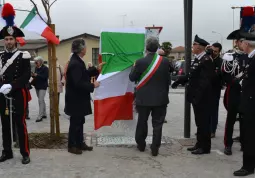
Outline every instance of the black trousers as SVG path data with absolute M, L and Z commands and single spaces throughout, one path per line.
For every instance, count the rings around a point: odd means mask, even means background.
M 211 122 L 211 133 L 214 133 L 215 134 L 217 129 L 218 123 L 218 118 L 219 108 L 219 104 L 221 93 L 221 88 L 217 89 L 219 88 L 215 88 L 213 91 L 212 106 Z
M 243 118 L 243 168 L 249 171 L 254 171 L 255 167 L 255 123 L 254 116 L 255 112 L 253 111 L 248 112 L 250 113 L 244 113 Z
M 70 119 L 69 133 L 68 142 L 68 148 L 76 147 L 81 149 L 84 141 L 83 132 L 83 125 L 85 120 L 84 116 L 71 116 Z
M 18 134 L 19 144 L 20 148 L 20 152 L 22 156 L 29 156 L 30 154 L 28 135 L 26 123 L 26 114 L 28 99 L 27 90 L 25 89 L 20 89 L 22 90 L 15 91 L 11 97 L 13 97 L 13 117 L 13 121 L 15 124 Z M 8 106 L 10 112 L 10 105 L 10 104 L 9 100 L 6 100 L 4 96 L 1 93 L 0 98 L 0 111 L 2 127 L 2 136 L 4 152 L 7 154 L 12 154 L 11 139 L 10 118 L 10 113 L 7 116 L 5 113 L 6 106 Z
M 192 104 L 193 106 L 194 113 L 195 117 L 195 121 L 197 128 L 197 141 L 196 145 L 198 148 L 202 148 L 205 151 L 210 151 L 211 147 L 211 107 L 208 102 L 204 103 L 203 102 L 199 104 Z
M 137 144 L 142 146 L 146 146 L 146 140 L 148 133 L 148 120 L 150 113 L 152 117 L 153 134 L 152 147 L 153 148 L 159 148 L 161 144 L 162 134 L 162 129 L 164 121 L 166 116 L 166 112 L 167 106 L 165 105 L 163 106 L 157 106 L 153 107 L 147 106 L 136 106 L 136 108 L 138 112 L 138 119 L 136 131 L 135 138 Z
M 228 86 L 225 93 L 226 106 L 228 113 L 227 111 L 227 116 L 225 126 L 224 143 L 225 147 L 232 147 L 233 143 L 233 135 L 234 125 L 237 119 L 238 112 L 240 116 L 239 110 L 241 94 L 240 88 L 235 86 Z M 242 138 L 242 131 L 241 127 L 242 123 L 242 119 L 240 119 L 240 138 Z

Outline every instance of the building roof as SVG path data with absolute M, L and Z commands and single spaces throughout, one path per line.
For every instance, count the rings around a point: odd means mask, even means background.
M 98 40 L 100 40 L 100 38 L 101 37 L 97 36 L 91 34 L 85 33 L 78 35 L 68 38 L 64 39 L 60 41 L 60 44 L 64 42 L 65 42 L 79 38 L 88 38 Z M 48 44 L 45 45 L 34 49 L 42 49 L 48 46 L 46 45 Z
M 26 44 L 25 45 L 21 47 L 19 45 L 19 49 L 24 50 L 33 50 L 41 47 L 47 45 L 47 41 L 44 39 L 32 39 L 34 40 L 29 39 L 24 41 L 26 41 Z M 0 48 L 4 48 L 4 40 L 0 40 Z
M 171 53 L 184 53 L 185 51 L 185 47 L 181 46 L 180 46 L 173 48 L 171 51 Z
M 20 47 L 19 48 L 19 49 L 24 50 L 34 50 L 41 49 L 47 47 L 47 40 L 43 39 L 25 39 L 26 44 L 24 46 Z M 82 34 L 68 38 L 61 40 L 60 43 L 66 42 L 72 40 L 79 38 L 88 38 L 98 40 L 101 38 L 98 36 L 93 35 L 85 33 L 84 33 Z M 2 40 L 0 40 L 0 48 L 3 48 L 4 46 L 4 41 Z

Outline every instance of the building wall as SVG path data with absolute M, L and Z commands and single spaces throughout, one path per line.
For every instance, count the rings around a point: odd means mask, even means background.
M 66 41 L 61 43 L 61 44 L 56 47 L 56 50 L 58 61 L 60 65 L 64 66 L 69 59 L 70 53 L 71 55 L 71 45 L 73 40 L 69 40 L 71 41 Z M 85 38 L 87 50 L 86 56 L 85 54 L 84 59 L 86 63 L 91 62 L 92 62 L 92 48 L 99 48 L 99 40 L 90 38 Z M 37 52 L 38 55 L 43 57 L 45 59 L 43 60 L 48 60 L 48 48 L 46 47 L 47 48 L 39 49 Z
M 185 55 L 185 53 L 170 53 L 170 56 L 174 58 L 175 59 L 182 59 Z

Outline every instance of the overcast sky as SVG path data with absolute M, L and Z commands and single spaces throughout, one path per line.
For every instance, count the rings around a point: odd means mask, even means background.
M 175 46 L 184 45 L 184 28 L 183 5 L 183 0 L 58 0 L 54 5 L 51 12 L 53 21 L 56 25 L 56 31 L 60 38 L 62 39 L 84 33 L 89 33 L 95 35 L 99 35 L 102 28 L 117 28 L 125 26 L 126 27 L 142 27 L 155 25 L 158 26 L 163 26 L 163 30 L 160 36 L 160 41 L 170 41 Z M 231 48 L 231 41 L 225 40 L 227 36 L 233 29 L 233 11 L 230 6 L 240 6 L 255 5 L 255 0 L 193 0 L 193 38 L 196 33 L 197 35 L 211 43 L 217 41 L 221 42 L 221 36 L 211 32 L 215 31 L 223 35 L 223 44 L 225 49 Z M 29 9 L 33 8 L 29 0 L 6 0 L 14 5 L 15 8 Z M 235 29 L 239 28 L 240 9 L 236 9 L 234 12 L 234 27 Z M 21 24 L 27 14 L 26 12 L 17 12 L 16 23 Z M 38 38 L 38 36 L 27 32 L 27 38 Z M 40 0 L 34 0 L 40 5 Z

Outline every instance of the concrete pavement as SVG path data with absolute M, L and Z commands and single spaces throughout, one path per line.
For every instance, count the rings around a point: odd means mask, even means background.
M 148 146 L 145 153 L 138 152 L 135 147 L 134 140 L 129 136 L 134 133 L 128 133 L 117 126 L 111 127 L 105 127 L 97 131 L 93 130 L 93 115 L 87 117 L 84 129 L 90 139 L 88 139 L 94 147 L 94 152 L 84 152 L 82 156 L 71 155 L 65 150 L 41 150 L 31 149 L 31 164 L 25 166 L 20 163 L 21 157 L 18 150 L 15 150 L 15 158 L 4 163 L 0 163 L 0 178 L 11 178 L 15 177 L 26 178 L 34 177 L 43 178 L 68 178 L 125 177 L 149 177 L 156 178 L 160 177 L 181 178 L 223 178 L 221 177 L 231 178 L 233 171 L 240 168 L 242 161 L 242 153 L 239 151 L 240 147 L 238 143 L 234 143 L 233 156 L 227 156 L 223 154 L 223 138 L 226 113 L 221 101 L 219 116 L 219 125 L 215 139 L 212 139 L 212 153 L 209 155 L 199 156 L 195 156 L 186 151 L 186 146 L 192 144 L 192 140 L 187 140 L 183 139 L 183 129 L 184 89 L 170 91 L 170 103 L 168 107 L 167 119 L 168 123 L 164 124 L 162 146 L 158 157 L 154 157 L 150 156 L 150 151 Z M 33 100 L 29 103 L 31 120 L 27 121 L 28 128 L 29 132 L 49 132 L 49 118 L 40 123 L 35 123 L 38 110 L 37 98 L 33 89 L 32 94 Z M 61 128 L 61 132 L 66 133 L 68 132 L 69 121 L 67 116 L 63 114 L 64 102 L 64 94 L 62 94 L 60 102 L 60 110 L 61 116 L 60 120 Z M 195 128 L 193 114 L 192 115 L 191 135 L 194 139 Z M 235 136 L 238 136 L 238 125 L 236 123 Z M 149 124 L 149 135 L 152 135 L 151 128 L 151 124 Z M 48 95 L 45 100 L 48 104 Z M 117 143 L 124 143 L 120 145 Z

